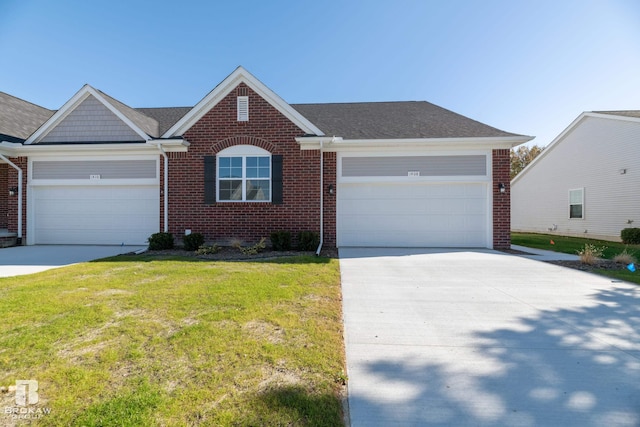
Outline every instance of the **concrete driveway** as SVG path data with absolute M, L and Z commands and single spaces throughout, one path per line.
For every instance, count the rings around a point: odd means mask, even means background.
M 77 263 L 138 251 L 146 248 L 146 246 L 88 246 L 66 245 L 39 245 L 35 246 L 22 246 L 0 249 L 0 277 L 15 276 L 34 273 Z
M 340 250 L 349 388 L 351 426 L 636 426 L 640 425 L 640 287 L 522 257 L 486 250 L 432 250 L 349 248 Z

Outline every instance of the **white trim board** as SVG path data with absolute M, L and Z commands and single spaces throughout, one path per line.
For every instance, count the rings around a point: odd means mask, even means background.
M 164 134 L 161 138 L 168 138 L 177 136 L 181 136 L 234 89 L 241 83 L 244 83 L 265 100 L 301 129 L 308 134 L 319 135 L 324 135 L 321 130 L 295 110 L 285 101 L 241 66 L 240 66 L 219 84 L 206 96 Z

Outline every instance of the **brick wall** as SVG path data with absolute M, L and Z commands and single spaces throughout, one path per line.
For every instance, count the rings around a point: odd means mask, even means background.
M 8 185 L 7 181 L 8 177 L 8 165 L 5 163 L 0 163 L 0 229 L 6 229 L 8 225 L 8 205 L 7 207 L 8 199 Z
M 494 249 L 509 249 L 511 244 L 510 235 L 510 160 L 509 149 L 498 149 L 492 151 L 492 173 L 493 179 L 492 183 L 493 193 L 493 245 Z M 499 190 L 499 183 L 505 184 L 505 192 L 501 193 Z
M 169 231 L 178 237 L 183 236 L 185 228 L 204 234 L 208 240 L 225 241 L 236 238 L 248 243 L 254 242 L 263 237 L 269 238 L 270 232 L 282 230 L 291 231 L 294 236 L 302 230 L 320 231 L 320 190 L 319 186 L 320 154 L 317 150 L 301 151 L 295 138 L 304 132 L 244 84 L 240 84 L 187 131 L 184 136 L 191 145 L 187 153 L 171 153 L 169 163 Z M 209 205 L 204 203 L 204 157 L 215 155 L 223 149 L 240 144 L 256 145 L 274 154 L 283 156 L 283 204 L 255 202 L 214 203 Z M 331 201 L 325 191 L 325 199 L 329 199 L 325 207 L 325 243 L 335 246 L 335 200 Z M 236 97 L 240 94 L 249 96 L 249 122 L 238 122 L 236 112 Z M 335 183 L 335 155 L 328 154 L 324 171 L 326 184 Z

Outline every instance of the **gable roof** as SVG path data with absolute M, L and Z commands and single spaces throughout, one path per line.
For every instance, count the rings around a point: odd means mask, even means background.
M 89 97 L 92 96 L 114 114 L 123 122 L 144 140 L 151 139 L 159 135 L 158 128 L 158 123 L 154 119 L 150 118 L 86 84 L 68 101 L 47 120 L 33 133 L 26 139 L 25 144 L 31 144 L 36 143 L 65 119 L 64 118 Z
M 119 111 L 132 122 L 135 124 L 149 136 L 154 137 L 159 137 L 159 125 L 158 121 L 132 108 L 113 98 L 101 91 L 96 90 L 102 95 Z
M 379 102 L 312 104 L 291 104 L 298 111 L 321 129 L 325 135 L 333 135 L 348 139 L 360 140 L 373 139 L 403 139 L 501 137 L 522 136 L 497 129 L 425 101 L 411 101 L 407 102 Z
M 21 143 L 25 140 L 48 119 L 55 113 L 55 112 L 2 92 L 0 92 L 0 141 L 4 141 Z
M 179 137 L 221 100 L 243 82 L 303 130 L 307 136 L 336 136 L 346 140 L 369 140 L 473 138 L 531 138 L 500 130 L 425 101 L 304 104 L 289 104 L 268 88 L 242 67 L 238 67 L 194 107 L 132 108 L 103 92 L 88 85 L 84 86 L 56 112 L 45 109 L 0 92 L 0 137 L 11 142 L 37 143 L 41 139 L 89 96 L 93 96 L 144 140 Z M 640 116 L 640 111 L 613 112 L 601 114 L 619 114 Z
M 323 135 L 322 131 L 285 101 L 269 88 L 240 66 L 219 84 L 190 111 L 161 136 L 164 138 L 169 138 L 175 136 L 181 136 L 203 116 L 242 82 L 250 88 L 306 133 L 314 135 Z
M 630 122 L 640 122 L 640 110 L 618 110 L 616 111 L 603 111 L 583 112 L 553 140 L 550 144 L 546 146 L 540 154 L 511 180 L 511 185 L 515 184 L 519 179 L 527 173 L 536 164 L 548 155 L 556 146 L 560 144 L 562 140 L 585 120 L 590 117 L 601 118 L 612 120 L 618 120 Z

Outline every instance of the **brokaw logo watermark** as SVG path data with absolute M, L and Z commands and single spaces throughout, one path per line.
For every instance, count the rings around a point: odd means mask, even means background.
M 15 386 L 12 386 L 7 389 L 3 388 L 3 393 L 5 390 L 9 392 L 15 391 L 15 406 L 6 406 L 3 413 L 13 419 L 38 419 L 45 415 L 50 414 L 51 408 L 35 406 L 39 403 L 40 398 L 38 381 L 34 380 L 16 380 Z

